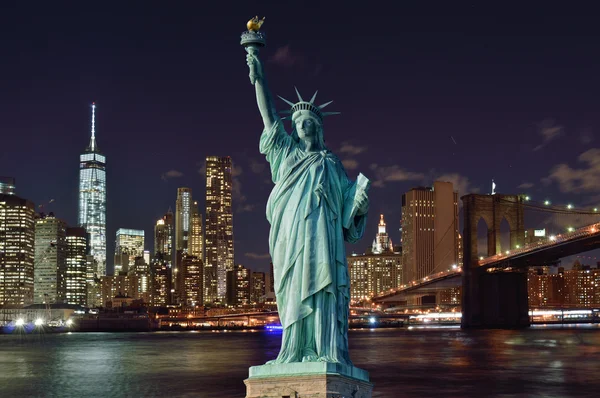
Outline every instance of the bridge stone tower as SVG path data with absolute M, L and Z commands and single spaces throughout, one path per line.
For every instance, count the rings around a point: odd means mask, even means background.
M 461 327 L 466 328 L 512 328 L 529 326 L 527 286 L 526 272 L 489 272 L 478 264 L 478 245 L 477 228 L 479 220 L 483 217 L 488 229 L 488 256 L 500 253 L 500 225 L 503 219 L 507 219 L 510 229 L 510 250 L 524 244 L 525 234 L 523 197 L 516 195 L 488 195 L 470 194 L 462 197 L 464 216 L 463 245 L 462 312 Z

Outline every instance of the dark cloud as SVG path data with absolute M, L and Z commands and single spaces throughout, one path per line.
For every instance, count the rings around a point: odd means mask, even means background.
M 542 143 L 536 146 L 533 150 L 537 151 L 541 149 L 548 143 L 557 138 L 562 134 L 564 130 L 563 126 L 556 125 L 553 119 L 546 119 L 540 123 L 538 127 L 538 133 L 542 138 Z
M 167 181 L 169 179 L 174 178 L 178 178 L 183 176 L 183 173 L 177 170 L 172 169 L 168 171 L 161 174 L 161 178 L 163 181 Z

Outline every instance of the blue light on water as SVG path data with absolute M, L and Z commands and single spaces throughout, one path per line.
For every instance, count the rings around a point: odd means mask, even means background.
M 266 330 L 272 331 L 276 331 L 283 330 L 283 326 L 279 325 L 266 325 Z

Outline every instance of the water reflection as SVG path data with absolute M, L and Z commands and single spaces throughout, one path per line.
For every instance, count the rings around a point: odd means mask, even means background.
M 262 364 L 278 354 L 281 332 L 244 331 L 223 332 L 167 332 L 134 334 L 80 333 L 53 335 L 0 335 L 0 396 L 123 397 L 180 396 L 211 397 L 243 397 L 245 390 L 243 383 L 249 366 Z M 595 396 L 600 387 L 597 372 L 600 367 L 600 332 L 597 327 L 585 328 L 580 326 L 557 328 L 538 327 L 519 331 L 464 331 L 454 327 L 358 330 L 350 332 L 351 355 L 355 364 L 369 371 L 375 384 L 374 397 L 419 397 L 544 396 L 548 397 Z

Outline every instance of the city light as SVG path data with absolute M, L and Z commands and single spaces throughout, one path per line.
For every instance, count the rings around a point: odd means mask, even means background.
M 71 327 L 73 323 L 72 319 L 68 319 L 66 322 L 66 325 L 70 327 L 70 325 Z
M 598 211 L 598 208 L 594 208 L 593 211 L 596 212 Z
M 548 206 L 549 205 L 552 203 L 548 200 L 545 200 L 544 203 L 544 205 Z
M 372 317 L 370 319 L 369 317 L 369 321 L 371 324 L 375 324 L 376 322 L 376 318 Z
M 573 205 L 572 204 L 568 204 L 567 207 L 567 209 L 572 209 L 573 207 Z
M 525 196 L 525 201 L 529 201 L 530 200 L 530 196 Z
M 569 232 L 573 232 L 575 229 L 572 227 L 568 227 L 567 230 Z
M 516 245 L 516 248 L 519 249 L 520 247 L 520 245 Z
M 15 325 L 18 326 L 23 326 L 25 322 L 24 321 L 22 318 L 20 318 L 16 320 Z
M 452 269 L 456 269 L 457 267 L 456 263 L 455 265 L 454 263 L 452 266 Z
M 43 324 L 43 319 L 39 318 L 37 318 L 34 323 L 36 327 L 37 326 L 42 326 Z
M 553 235 L 549 237 L 549 240 L 552 241 L 556 241 L 557 238 L 555 238 L 557 237 Z
M 505 252 L 506 254 L 507 255 L 511 252 L 508 250 Z
M 482 256 L 480 256 L 479 259 L 482 260 L 485 258 Z

